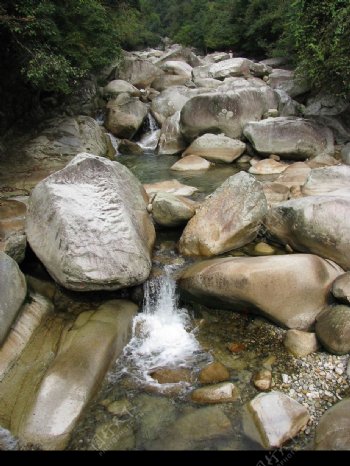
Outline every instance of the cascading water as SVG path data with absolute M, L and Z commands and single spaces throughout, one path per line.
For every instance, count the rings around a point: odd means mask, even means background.
M 160 133 L 158 126 L 156 121 L 150 112 L 149 112 L 147 116 L 146 125 L 147 130 L 140 140 L 137 144 L 142 148 L 144 152 L 153 152 L 157 147 L 159 139 Z
M 176 292 L 176 284 L 171 275 L 172 269 L 168 267 L 162 276 L 149 280 L 144 286 L 144 299 L 143 312 L 135 318 L 133 326 L 133 338 L 125 349 L 123 360 L 121 364 L 124 368 L 120 372 L 127 372 L 143 382 L 156 383 L 148 374 L 157 368 L 164 367 L 188 367 L 203 359 L 204 353 L 190 328 L 190 317 L 187 310 L 179 307 Z

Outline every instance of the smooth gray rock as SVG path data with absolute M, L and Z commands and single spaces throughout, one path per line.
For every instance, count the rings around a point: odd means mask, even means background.
M 248 59 L 244 58 L 233 58 L 221 61 L 212 65 L 209 69 L 209 77 L 216 79 L 221 79 L 229 77 L 246 76 L 251 74 L 257 76 L 262 76 L 267 75 L 269 71 L 269 67 L 263 64 L 259 63 L 255 63 Z
M 276 118 L 269 118 L 259 122 L 252 121 L 245 125 L 243 132 L 245 136 L 252 144 L 256 151 L 263 155 L 276 154 L 282 158 L 302 160 L 322 154 L 334 155 L 334 141 L 332 131 L 325 127 L 308 120 L 300 118 L 286 117 L 278 117 Z
M 207 256 L 217 255 L 230 250 L 238 248 L 252 241 L 256 236 L 267 210 L 267 203 L 261 184 L 254 177 L 242 171 L 226 180 L 202 205 L 187 225 L 180 239 L 179 250 L 182 255 Z
M 123 80 L 113 80 L 106 85 L 103 90 L 103 96 L 107 98 L 112 98 L 116 97 L 120 94 L 126 93 L 134 97 L 140 97 L 141 93 L 140 90 L 131 84 Z
M 294 356 L 299 358 L 304 357 L 308 355 L 317 351 L 319 346 L 317 341 L 316 334 L 314 333 L 297 330 L 288 330 L 285 337 L 284 341 L 284 345 Z
M 317 319 L 316 328 L 316 333 L 319 340 L 326 349 L 333 354 L 342 355 L 350 352 L 350 307 L 343 305 L 338 305 L 327 308 Z
M 316 428 L 314 443 L 314 450 L 350 450 L 350 399 L 347 398 L 337 403 L 325 412 L 321 418 Z
M 107 105 L 107 112 L 105 124 L 106 128 L 113 134 L 118 137 L 126 139 L 131 139 L 137 133 L 148 113 L 148 107 L 137 98 L 132 97 L 127 94 L 120 94 L 117 98 L 110 100 Z
M 287 244 L 297 251 L 304 252 L 310 252 L 335 262 L 346 270 L 350 270 L 350 218 L 348 214 L 350 207 L 350 197 L 348 193 L 335 194 L 330 192 L 328 196 L 312 196 L 286 201 L 270 209 L 266 217 L 265 225 L 270 234 L 283 243 Z
M 275 89 L 279 89 L 284 91 L 292 98 L 305 93 L 311 89 L 310 83 L 307 82 L 307 80 L 299 77 L 295 77 L 294 71 L 281 69 L 274 69 L 270 75 L 267 82 L 271 87 Z
M 293 329 L 306 330 L 314 324 L 316 317 L 328 303 L 330 286 L 335 279 L 344 272 L 341 268 L 314 255 L 299 254 L 271 256 L 224 258 L 203 261 L 187 268 L 181 275 L 178 281 L 184 299 L 198 301 L 208 306 L 238 311 L 250 312 L 260 314 L 284 327 Z
M 27 287 L 25 278 L 15 261 L 11 257 L 0 251 L 0 346 L 3 343 L 23 303 L 27 293 Z
M 148 199 L 142 186 L 125 166 L 90 154 L 83 153 L 76 156 L 68 166 L 39 183 L 33 191 L 30 199 L 27 220 L 27 237 L 32 248 L 54 279 L 63 286 L 76 291 L 113 290 L 142 283 L 147 279 L 151 269 L 151 253 L 155 237 L 154 227 L 146 211 Z
M 220 162 L 231 163 L 242 155 L 246 148 L 246 144 L 239 140 L 229 138 L 223 135 L 205 134 L 195 140 L 185 151 L 182 156 L 194 155 L 199 156 L 214 162 Z
M 118 67 L 115 78 L 126 81 L 138 88 L 145 88 L 151 85 L 152 82 L 158 77 L 164 75 L 164 72 L 157 66 L 153 64 L 147 60 L 138 59 L 133 57 L 126 57 L 122 65 Z
M 160 192 L 155 197 L 152 203 L 152 215 L 156 223 L 161 226 L 168 227 L 176 227 L 187 223 L 190 218 L 192 218 L 195 213 L 195 209 L 196 203 L 187 199 L 170 193 Z
M 347 272 L 339 277 L 335 280 L 332 286 L 332 293 L 335 298 L 339 301 L 346 304 L 350 304 L 350 272 Z

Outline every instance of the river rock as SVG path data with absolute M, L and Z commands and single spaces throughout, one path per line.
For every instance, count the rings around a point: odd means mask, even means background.
M 198 403 L 207 404 L 224 403 L 236 401 L 238 399 L 239 395 L 238 391 L 234 384 L 229 382 L 225 382 L 219 384 L 211 385 L 199 388 L 195 390 L 191 393 L 191 401 Z
M 11 257 L 18 263 L 22 262 L 25 256 L 26 246 L 27 242 L 24 229 L 25 225 L 26 207 L 24 203 L 14 200 L 6 200 L 0 199 L 0 251 L 4 252 Z
M 221 61 L 230 59 L 230 54 L 226 52 L 214 52 L 210 54 L 209 54 L 204 57 L 204 61 L 210 63 L 217 63 Z
M 152 112 L 156 119 L 160 124 L 163 124 L 167 118 L 173 115 L 177 112 L 180 111 L 187 101 L 192 97 L 191 90 L 184 86 L 175 86 L 167 89 L 162 92 L 156 97 L 152 101 L 151 106 Z
M 312 169 L 304 162 L 295 162 L 287 167 L 285 171 L 277 178 L 276 182 L 285 186 L 289 188 L 298 187 L 302 186 L 306 181 Z
M 338 277 L 334 282 L 332 286 L 332 293 L 333 295 L 337 300 L 342 302 L 346 304 L 350 304 L 350 272 L 348 272 Z
M 337 403 L 325 412 L 321 418 L 316 428 L 314 443 L 314 450 L 350 450 L 350 399 L 347 398 Z
M 171 166 L 171 170 L 178 171 L 198 171 L 207 170 L 211 167 L 211 163 L 205 159 L 201 157 L 194 155 L 189 155 L 182 159 L 181 159 Z
M 266 391 L 270 390 L 272 382 L 272 374 L 270 370 L 266 369 L 261 369 L 254 374 L 252 380 L 255 387 L 256 388 L 261 391 Z
M 272 88 L 285 91 L 289 96 L 293 98 L 303 94 L 310 90 L 310 83 L 306 80 L 301 78 L 295 77 L 294 71 L 281 69 L 274 69 L 269 75 L 267 82 Z
M 269 69 L 266 65 L 259 63 L 255 63 L 248 59 L 244 58 L 232 58 L 230 59 L 221 61 L 212 65 L 209 69 L 208 75 L 212 78 L 217 79 L 223 79 L 229 77 L 246 76 L 250 75 L 261 76 L 268 75 Z
M 163 63 L 170 61 L 181 61 L 186 63 L 193 67 L 200 66 L 202 63 L 200 59 L 194 54 L 190 48 L 184 47 L 180 45 L 174 45 L 171 49 L 165 52 L 156 62 L 157 66 L 162 66 Z
M 272 68 L 278 68 L 282 65 L 288 64 L 287 63 L 291 60 L 287 57 L 272 57 L 274 58 L 270 58 L 262 60 L 258 63 L 261 63 Z
M 310 417 L 307 408 L 283 393 L 275 391 L 260 394 L 251 401 L 245 405 L 243 416 L 243 428 L 246 435 L 262 445 L 263 448 L 270 449 L 280 447 L 287 441 L 296 436 L 301 429 L 307 425 Z
M 103 90 L 103 96 L 106 98 L 114 98 L 121 94 L 125 93 L 131 96 L 136 97 L 140 97 L 142 92 L 130 83 L 123 80 L 113 80 L 106 85 Z
M 194 79 L 194 81 L 195 85 L 199 88 L 209 88 L 216 89 L 220 86 L 222 86 L 222 81 L 216 79 L 210 78 L 196 78 L 198 79 Z
M 293 329 L 287 331 L 284 341 L 284 345 L 295 357 L 300 358 L 304 357 L 308 355 L 317 351 L 319 347 L 317 339 L 315 333 L 311 333 Z
M 281 158 L 303 160 L 321 154 L 333 155 L 334 151 L 334 144 L 332 130 L 306 119 L 291 117 L 278 117 L 276 118 L 268 118 L 262 121 L 253 121 L 246 124 L 243 132 L 245 136 L 252 144 L 255 150 L 263 155 L 268 155 L 272 153 L 279 155 Z
M 229 138 L 223 135 L 217 135 L 208 133 L 201 136 L 194 141 L 192 143 L 181 156 L 185 157 L 189 155 L 194 155 L 202 157 L 210 161 L 219 162 L 231 163 L 242 155 L 246 148 L 246 144 L 238 140 Z
M 102 453 L 106 451 L 127 451 L 135 448 L 135 438 L 133 430 L 131 426 L 125 423 L 123 423 L 117 420 L 112 420 L 98 426 L 92 439 L 90 450 L 96 450 Z
M 152 84 L 153 81 L 158 77 L 165 73 L 157 66 L 153 64 L 147 60 L 136 59 L 132 57 L 126 57 L 124 60 L 122 65 L 117 68 L 116 75 L 116 79 L 124 80 L 130 83 L 140 89 L 142 88 L 144 89 Z
M 200 302 L 207 306 L 260 314 L 284 327 L 305 330 L 312 326 L 321 310 L 327 305 L 330 287 L 335 278 L 343 273 L 341 269 L 334 264 L 313 255 L 301 254 L 285 255 L 279 255 L 263 257 L 242 257 L 213 259 L 194 264 L 183 271 L 178 280 L 179 287 L 185 300 L 191 300 Z
M 309 167 L 313 169 L 319 168 L 328 167 L 339 165 L 341 165 L 341 162 L 334 157 L 330 155 L 325 154 L 321 154 L 306 162 Z
M 190 369 L 184 368 L 160 368 L 150 373 L 151 377 L 155 380 L 160 384 L 169 384 L 184 382 L 190 383 L 193 382 L 193 377 Z
M 163 192 L 156 193 L 156 195 L 152 203 L 152 214 L 153 218 L 158 225 L 165 227 L 176 227 L 187 223 L 189 219 L 193 217 L 195 213 L 197 204 L 183 197 L 174 195 L 174 194 Z
M 200 371 L 199 375 L 199 379 L 200 383 L 205 384 L 217 383 L 226 381 L 230 379 L 230 374 L 228 370 L 222 363 L 218 362 L 213 362 L 206 366 Z
M 276 238 L 283 244 L 287 244 L 294 250 L 302 252 L 310 252 L 335 262 L 345 269 L 350 269 L 350 251 L 348 246 L 350 242 L 350 229 L 349 224 L 350 220 L 348 214 L 350 207 L 350 195 L 323 196 L 310 196 L 281 203 L 271 208 L 266 216 L 265 225 L 270 234 Z
M 180 239 L 179 246 L 180 253 L 184 255 L 210 256 L 217 255 L 230 250 L 238 248 L 254 240 L 267 210 L 267 203 L 260 183 L 256 181 L 254 177 L 244 172 L 240 172 L 226 180 L 202 205 L 187 225 Z
M 218 437 L 232 434 L 232 427 L 231 422 L 222 410 L 220 406 L 210 406 L 191 411 L 180 416 L 169 428 L 165 430 L 165 437 L 154 443 L 153 449 L 184 450 L 191 450 L 195 446 L 197 442 L 210 441 Z
M 107 105 L 107 112 L 105 125 L 108 130 L 116 136 L 121 138 L 130 139 L 137 133 L 147 115 L 149 108 L 137 98 L 130 97 L 128 94 L 120 94 L 117 98 L 110 100 Z
M 17 264 L 13 259 L 3 252 L 0 252 L 0 346 L 3 344 L 13 322 L 14 322 L 27 294 L 27 287 L 25 279 Z
M 349 101 L 343 97 L 328 93 L 324 91 L 322 91 L 317 94 L 308 98 L 306 103 L 305 110 L 305 115 L 311 115 L 334 116 L 338 115 L 347 110 L 349 105 Z
M 146 210 L 147 197 L 142 186 L 125 166 L 99 157 L 84 153 L 78 155 L 68 166 L 39 183 L 34 190 L 30 199 L 26 228 L 28 240 L 33 250 L 55 280 L 66 288 L 78 291 L 104 290 L 114 290 L 143 283 L 147 278 L 151 269 L 151 253 L 155 237 L 154 228 Z
M 348 143 L 342 148 L 341 153 L 341 158 L 344 164 L 345 163 L 346 165 L 350 165 L 350 143 Z
M 254 248 L 254 253 L 260 256 L 267 256 L 272 255 L 275 253 L 275 249 L 271 246 L 268 244 L 264 242 L 260 242 L 256 244 Z
M 243 127 L 250 121 L 260 120 L 267 110 L 278 107 L 278 99 L 273 91 L 267 87 L 256 88 L 252 87 L 224 93 L 208 93 L 196 96 L 190 99 L 183 107 L 181 111 L 181 129 L 185 137 L 191 141 L 204 133 L 212 132 L 215 133 L 222 133 L 231 138 L 241 138 L 243 131 Z
M 271 159 L 265 159 L 258 162 L 253 166 L 249 169 L 249 173 L 257 175 L 279 174 L 285 171 L 288 166 L 287 165 Z
M 271 206 L 287 200 L 289 199 L 290 191 L 289 187 L 281 183 L 275 182 L 262 183 L 263 189 L 268 205 Z
M 350 166 L 344 165 L 337 166 L 328 167 L 312 169 L 302 189 L 303 194 L 308 195 L 321 195 L 342 189 L 349 189 L 350 194 Z
M 316 335 L 324 347 L 333 354 L 342 355 L 350 352 L 350 307 L 343 305 L 331 306 L 326 310 L 317 318 L 316 329 Z
M 71 327 L 64 333 L 56 356 L 40 385 L 33 404 L 28 411 L 26 418 L 21 421 L 19 432 L 19 437 L 24 440 L 38 445 L 43 449 L 47 450 L 64 449 L 68 442 L 70 434 L 74 427 L 82 411 L 96 391 L 110 366 L 121 352 L 131 336 L 132 320 L 137 312 L 137 306 L 129 301 L 115 300 L 104 304 L 96 311 L 82 312 Z
M 142 155 L 143 151 L 141 147 L 137 144 L 127 139 L 122 139 L 124 140 L 121 140 L 118 147 L 118 151 L 122 154 L 127 155 Z
M 246 88 L 259 88 L 263 87 L 268 88 L 268 87 L 264 81 L 258 78 L 249 76 L 245 78 L 241 77 L 230 77 L 225 79 L 221 86 L 217 88 L 217 92 L 223 92 L 225 93 L 229 91 L 235 91 L 239 89 Z M 274 111 L 278 111 L 275 108 Z
M 164 91 L 164 90 L 174 86 L 180 86 L 184 85 L 190 80 L 186 77 L 188 76 L 178 75 L 164 75 L 155 79 L 152 83 L 152 88 L 160 92 Z
M 171 75 L 177 75 L 186 77 L 190 81 L 192 77 L 192 66 L 187 63 L 183 61 L 172 60 L 168 60 L 159 67 L 165 72 Z
M 166 180 L 164 181 L 151 184 L 145 184 L 143 185 L 146 192 L 149 196 L 161 192 L 171 193 L 178 196 L 190 196 L 199 190 L 196 188 L 191 186 L 185 185 L 176 180 Z
M 160 155 L 173 155 L 183 151 L 187 146 L 185 141 L 180 130 L 180 112 L 178 111 L 171 116 L 166 119 L 163 124 L 161 129 L 157 152 Z

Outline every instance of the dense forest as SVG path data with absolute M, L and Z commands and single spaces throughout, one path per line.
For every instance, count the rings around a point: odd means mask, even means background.
M 1 69 L 0 96 L 2 101 L 9 104 L 21 107 L 30 95 L 38 100 L 43 93 L 69 94 L 78 84 L 80 80 L 118 58 L 122 48 L 129 50 L 150 46 L 160 46 L 162 38 L 168 37 L 175 42 L 194 47 L 203 53 L 215 50 L 231 50 L 236 56 L 241 55 L 258 59 L 268 56 L 287 55 L 300 71 L 309 77 L 315 88 L 324 86 L 339 94 L 350 95 L 350 4 L 347 0 L 116 0 L 0 0 L 0 63 Z M 9 99 L 9 95 L 16 95 L 15 101 Z

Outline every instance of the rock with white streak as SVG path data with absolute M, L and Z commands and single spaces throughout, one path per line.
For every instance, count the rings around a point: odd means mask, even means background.
M 28 240 L 33 250 L 55 280 L 68 289 L 79 291 L 104 290 L 114 290 L 142 283 L 147 279 L 151 269 L 151 253 L 155 238 L 155 231 L 146 209 L 148 200 L 143 187 L 127 168 L 120 164 L 89 154 L 82 153 L 77 156 L 62 170 L 45 179 L 36 186 L 30 198 L 26 228 Z
M 238 391 L 234 384 L 229 382 L 225 382 L 218 384 L 214 385 L 210 385 L 194 390 L 191 394 L 191 400 L 197 403 L 207 404 L 224 403 L 236 401 L 239 395 Z
M 187 146 L 185 141 L 180 130 L 180 112 L 178 111 L 171 116 L 166 119 L 163 124 L 161 129 L 159 141 L 157 151 L 159 155 L 173 155 L 183 151 Z

